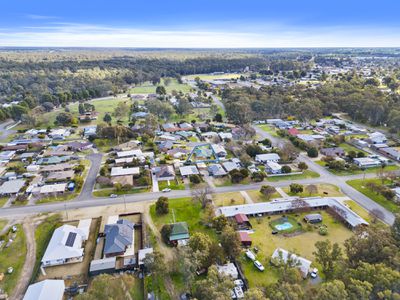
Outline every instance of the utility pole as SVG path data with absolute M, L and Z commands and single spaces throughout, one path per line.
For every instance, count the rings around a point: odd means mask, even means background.
M 175 215 L 174 210 L 175 209 L 172 209 L 173 221 L 173 223 L 176 223 Z
M 126 201 L 125 194 L 123 194 L 124 205 L 125 213 L 126 211 Z

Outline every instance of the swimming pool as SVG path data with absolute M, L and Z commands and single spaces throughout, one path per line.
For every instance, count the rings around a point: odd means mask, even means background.
M 276 225 L 275 226 L 276 229 L 280 231 L 285 230 L 287 230 L 293 227 L 293 225 L 289 222 L 286 222 Z

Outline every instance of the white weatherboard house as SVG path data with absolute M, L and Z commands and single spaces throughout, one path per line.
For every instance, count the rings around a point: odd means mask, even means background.
M 37 283 L 30 285 L 27 290 L 23 299 L 24 300 L 62 300 L 64 293 L 65 289 L 65 285 L 63 280 L 51 280 L 47 279 Z
M 304 279 L 305 278 L 306 278 L 309 272 L 312 262 L 304 258 L 291 253 L 286 250 L 281 248 L 277 248 L 272 255 L 272 260 L 275 260 L 282 261 L 285 263 L 287 263 L 289 259 L 293 262 L 300 271 Z
M 255 156 L 255 161 L 260 163 L 275 162 L 279 162 L 280 158 L 280 156 L 276 153 L 270 153 L 266 154 L 259 154 Z
M 83 242 L 87 239 L 88 234 L 85 230 L 69 225 L 63 225 L 55 230 L 44 254 L 41 261 L 44 267 L 59 265 L 70 263 L 82 262 L 83 260 L 84 250 L 82 246 Z

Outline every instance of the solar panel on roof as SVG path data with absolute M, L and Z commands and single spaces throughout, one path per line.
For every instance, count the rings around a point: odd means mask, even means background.
M 73 232 L 70 232 L 68 236 L 66 241 L 65 246 L 72 247 L 74 244 L 77 233 Z

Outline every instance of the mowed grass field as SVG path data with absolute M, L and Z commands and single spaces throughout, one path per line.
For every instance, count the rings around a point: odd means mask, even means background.
M 344 194 L 340 192 L 339 187 L 329 184 L 315 184 L 317 190 L 315 193 L 311 193 L 307 192 L 307 188 L 306 190 L 307 185 L 303 186 L 304 190 L 302 193 L 295 194 L 290 192 L 290 187 L 284 187 L 283 190 L 286 193 L 291 196 L 308 197 L 324 196 L 327 197 L 327 196 L 332 197 L 337 197 L 344 196 Z
M 367 183 L 371 182 L 379 185 L 382 184 L 381 180 L 379 179 L 365 179 L 367 180 L 359 179 L 355 179 L 357 180 L 353 180 L 347 181 L 348 184 L 363 194 L 384 207 L 390 211 L 394 213 L 396 213 L 400 212 L 400 206 L 392 201 L 388 200 L 380 194 L 377 193 L 373 191 L 367 187 Z
M 103 122 L 103 119 L 106 113 L 112 114 L 114 110 L 120 102 L 126 102 L 130 106 L 133 102 L 128 98 L 115 98 L 111 99 L 102 99 L 87 101 L 94 105 L 96 110 L 99 114 L 97 120 L 87 123 L 80 123 L 80 126 L 86 126 L 95 125 Z M 50 126 L 51 127 L 55 127 L 54 123 L 58 114 L 65 111 L 63 109 L 59 109 L 52 111 L 39 116 L 39 124 L 44 127 Z M 74 103 L 69 105 L 68 106 L 69 110 L 75 117 L 79 117 L 78 109 L 79 103 Z M 128 115 L 121 120 L 124 122 L 128 122 Z M 112 117 L 112 123 L 116 123 L 116 118 Z
M 230 193 L 213 194 L 213 201 L 215 206 L 227 206 L 240 205 L 245 204 L 245 200 L 243 196 L 242 196 L 240 192 L 228 192 Z
M 142 84 L 130 89 L 128 93 L 135 94 L 146 94 L 155 93 L 157 85 L 161 85 L 165 86 L 167 93 L 171 93 L 173 91 L 181 92 L 186 93 L 190 92 L 192 88 L 188 85 L 179 83 L 176 79 L 171 78 L 169 83 L 168 85 L 166 84 L 164 79 L 161 80 L 160 84 L 156 85 L 154 85 L 150 82 L 146 82 Z
M 216 234 L 214 230 L 207 228 L 201 224 L 201 219 L 203 215 L 203 212 L 201 208 L 200 203 L 194 201 L 189 197 L 185 198 L 171 199 L 169 201 L 169 213 L 164 215 L 157 215 L 155 208 L 155 204 L 151 205 L 150 210 L 150 214 L 152 219 L 158 230 L 161 230 L 162 226 L 166 224 L 170 224 L 174 222 L 174 216 L 175 218 L 175 222 L 186 222 L 188 225 L 190 235 L 196 232 L 202 232 L 207 234 L 216 240 Z
M 243 268 L 245 275 L 249 282 L 250 287 L 262 287 L 267 284 L 276 282 L 278 279 L 278 273 L 276 268 L 270 265 L 270 258 L 275 249 L 279 247 L 297 254 L 312 261 L 315 259 L 313 253 L 315 250 L 314 244 L 318 241 L 322 241 L 328 239 L 333 243 L 337 242 L 341 245 L 352 235 L 352 231 L 343 225 L 341 222 L 337 221 L 325 211 L 315 211 L 322 215 L 323 219 L 322 224 L 327 226 L 329 235 L 323 236 L 318 233 L 318 228 L 321 224 L 316 224 L 316 226 L 311 226 L 312 230 L 300 234 L 296 236 L 286 237 L 282 235 L 272 235 L 272 230 L 269 223 L 281 217 L 280 215 L 273 216 L 269 219 L 268 217 L 257 218 L 251 218 L 250 221 L 253 227 L 254 231 L 250 236 L 253 242 L 252 247 L 256 247 L 260 250 L 256 258 L 265 266 L 265 271 L 261 272 L 256 269 L 251 261 L 243 256 L 241 259 Z M 303 224 L 303 228 L 306 228 L 306 224 L 302 220 L 306 212 L 297 217 L 294 215 L 289 215 Z
M 9 247 L 5 248 L 9 238 L 13 238 L 11 232 L 6 239 L 4 244 L 0 253 L 0 272 L 5 274 L 4 278 L 0 283 L 0 288 L 2 289 L 9 295 L 11 294 L 17 283 L 25 260 L 27 248 L 25 235 L 21 226 L 17 224 L 17 230 L 16 235 L 13 241 Z M 7 269 L 10 267 L 14 268 L 12 274 L 7 274 Z

